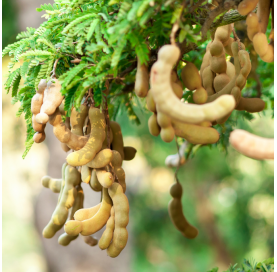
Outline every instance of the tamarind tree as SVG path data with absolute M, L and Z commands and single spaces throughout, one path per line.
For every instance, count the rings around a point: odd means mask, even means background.
M 239 118 L 250 120 L 254 118 L 252 114 L 267 109 L 273 110 L 273 86 L 271 81 L 261 84 L 257 71 L 258 62 L 264 61 L 259 72 L 265 75 L 273 69 L 274 31 L 267 25 L 273 23 L 273 1 L 225 0 L 210 1 L 196 0 L 175 1 L 171 0 L 128 0 L 124 1 L 56 0 L 54 5 L 46 4 L 37 9 L 46 20 L 38 29 L 29 28 L 17 36 L 18 41 L 4 48 L 3 55 L 9 54 L 11 58 L 9 65 L 9 75 L 5 85 L 7 92 L 11 91 L 12 103 L 20 102 L 17 118 L 24 113 L 27 127 L 25 158 L 34 143 L 44 142 L 45 136 L 44 129 L 47 122 L 51 125 L 65 152 L 72 150 L 62 170 L 62 179 L 42 178 L 42 185 L 60 194 L 58 204 L 49 223 L 45 228 L 43 234 L 45 238 L 50 238 L 64 226 L 65 232 L 59 239 L 60 245 L 67 245 L 81 234 L 89 245 L 97 244 L 91 235 L 106 225 L 106 230 L 100 240 L 99 247 L 107 250 L 108 256 L 117 257 L 127 243 L 128 235 L 126 228 L 129 220 L 129 205 L 125 194 L 126 186 L 122 160 L 132 160 L 137 152 L 134 148 L 124 146 L 120 126 L 115 120 L 119 114 L 127 114 L 131 122 L 141 124 L 137 112 L 153 112 L 148 123 L 150 133 L 154 136 L 161 135 L 163 142 L 177 141 L 178 153 L 167 158 L 165 165 L 176 168 L 176 182 L 169 191 L 173 198 L 169 206 L 170 218 L 177 229 L 187 238 L 194 239 L 199 231 L 189 223 L 183 214 L 181 202 L 182 190 L 177 175 L 179 167 L 195 155 L 200 147 L 206 145 L 226 151 L 229 141 L 241 153 L 256 159 L 273 159 L 273 140 L 259 138 L 242 131 L 233 131 Z M 81 181 L 89 184 L 93 190 L 102 192 L 101 204 L 88 209 L 83 209 Z M 68 211 L 71 207 L 71 212 L 67 223 Z M 267 36 L 271 39 L 268 45 Z M 18 62 L 20 67 L 14 68 Z M 205 55 L 200 54 L 206 49 Z

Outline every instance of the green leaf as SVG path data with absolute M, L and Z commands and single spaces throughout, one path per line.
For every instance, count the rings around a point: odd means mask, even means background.
M 88 42 L 91 38 L 94 32 L 97 25 L 99 24 L 100 20 L 101 19 L 95 19 L 91 24 L 89 30 L 87 34 L 87 37 L 86 38 Z

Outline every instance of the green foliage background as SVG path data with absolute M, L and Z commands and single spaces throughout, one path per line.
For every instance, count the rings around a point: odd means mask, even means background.
M 93 88 L 95 101 L 99 106 L 103 99 L 106 79 L 112 79 L 108 100 L 110 116 L 122 125 L 123 135 L 135 138 L 142 143 L 139 154 L 147 163 L 150 172 L 164 167 L 164 161 L 167 155 L 176 153 L 175 143 L 167 144 L 149 135 L 147 124 L 149 114 L 145 106 L 145 101 L 136 97 L 133 93 L 125 93 L 124 88 L 134 82 L 136 69 L 130 69 L 136 66 L 137 57 L 143 63 L 150 61 L 157 51 L 158 47 L 169 42 L 169 36 L 172 26 L 180 12 L 181 2 L 167 1 L 168 5 L 160 0 L 152 7 L 149 0 L 119 2 L 115 0 L 107 1 L 73 1 L 61 0 L 52 5 L 42 5 L 37 11 L 46 13 L 47 20 L 37 29 L 30 28 L 17 36 L 18 41 L 4 49 L 3 55 L 8 54 L 12 57 L 9 66 L 10 74 L 5 87 L 8 93 L 11 89 L 12 103 L 21 103 L 17 117 L 24 113 L 27 125 L 26 156 L 33 143 L 32 139 L 34 132 L 31 125 L 30 101 L 41 78 L 49 78 L 55 60 L 59 59 L 56 74 L 62 82 L 62 92 L 66 98 L 65 108 L 69 109 L 74 105 L 78 107 L 89 88 Z M 184 211 L 191 222 L 199 228 L 200 234 L 196 240 L 191 241 L 183 238 L 170 222 L 166 208 L 170 198 L 167 189 L 163 192 L 157 191 L 149 177 L 141 176 L 147 181 L 137 188 L 131 185 L 129 193 L 134 237 L 134 256 L 131 271 L 205 271 L 217 263 L 217 249 L 207 233 L 206 226 L 200 223 L 196 210 L 201 200 L 197 194 L 205 193 L 206 201 L 212 206 L 211 210 L 214 215 L 214 225 L 230 259 L 235 263 L 263 253 L 267 259 L 273 255 L 273 226 L 269 218 L 262 211 L 258 215 L 250 211 L 253 204 L 258 198 L 261 207 L 273 198 L 273 171 L 271 162 L 257 162 L 243 157 L 232 150 L 227 154 L 229 134 L 234 127 L 246 129 L 262 136 L 273 137 L 272 126 L 269 120 L 272 116 L 273 102 L 273 64 L 267 64 L 260 61 L 257 70 L 262 84 L 263 98 L 267 103 L 266 111 L 254 115 L 236 111 L 225 125 L 216 127 L 221 134 L 219 144 L 200 148 L 180 170 L 179 177 L 184 189 L 183 200 Z M 193 18 L 187 13 L 185 23 L 181 25 L 181 32 L 178 39 L 196 42 L 200 39 L 197 33 L 202 25 L 191 28 Z M 228 207 L 217 201 L 223 188 L 231 188 L 236 195 L 236 201 Z M 194 62 L 199 69 L 205 51 L 206 41 L 197 50 L 187 54 L 182 58 Z M 244 93 L 248 96 L 255 96 L 256 81 L 248 80 Z M 248 121 L 261 118 L 258 126 L 252 125 Z M 24 63 L 18 69 L 12 68 L 22 58 Z M 79 65 L 70 63 L 75 58 L 82 59 Z M 190 92 L 186 91 L 184 98 L 190 101 Z M 258 168 L 260 171 L 247 170 L 248 167 Z M 20 79 L 24 79 L 24 86 L 20 85 Z M 182 67 L 178 66 L 179 75 Z

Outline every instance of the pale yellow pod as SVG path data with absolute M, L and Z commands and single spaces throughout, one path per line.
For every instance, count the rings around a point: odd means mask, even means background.
M 96 169 L 96 175 L 99 182 L 104 188 L 109 188 L 114 182 L 114 178 L 111 172 L 106 171 L 106 169 L 104 168 L 98 168 L 100 169 Z
M 77 210 L 74 214 L 74 219 L 79 221 L 83 221 L 88 219 L 92 217 L 97 213 L 101 206 L 101 203 L 98 204 L 90 208 L 84 208 Z
M 139 58 L 137 58 L 137 68 L 135 84 L 134 89 L 137 96 L 142 97 L 146 97 L 149 89 L 149 76 L 148 69 L 147 65 L 143 64 L 141 64 Z
M 158 136 L 160 133 L 161 129 L 159 125 L 158 124 L 157 120 L 157 116 L 154 112 L 150 117 L 148 121 L 148 126 L 150 134 L 154 136 Z
M 183 103 L 174 95 L 170 82 L 170 75 L 172 67 L 178 59 L 180 54 L 180 50 L 177 46 L 171 45 L 165 45 L 160 50 L 158 54 L 158 61 L 152 66 L 151 73 L 151 89 L 153 92 L 154 99 L 158 106 L 160 111 L 166 114 L 173 119 L 189 123 L 198 123 L 202 121 L 213 121 L 225 115 L 234 109 L 235 105 L 235 100 L 231 95 L 219 97 L 216 101 L 202 105 Z M 200 81 L 200 88 L 201 86 L 201 79 Z
M 91 124 L 91 132 L 89 138 L 87 142 L 83 148 L 79 150 L 69 154 L 66 159 L 68 164 L 74 166 L 81 166 L 86 164 L 92 160 L 93 160 L 97 153 L 101 150 L 103 142 L 104 141 L 106 136 L 105 129 L 106 125 L 105 118 L 104 114 L 97 108 L 92 108 L 92 106 L 89 110 L 89 117 Z
M 99 241 L 99 248 L 103 250 L 106 249 L 107 249 L 111 242 L 113 237 L 113 234 L 115 226 L 115 217 L 114 208 L 112 207 L 111 211 L 111 215 L 107 222 L 105 231 L 103 233 Z
M 55 193 L 59 193 L 61 189 L 62 181 L 62 179 L 56 179 L 52 178 L 49 176 L 43 176 L 41 180 L 42 184 L 45 188 L 49 188 L 51 190 Z
M 174 139 L 175 135 L 175 133 L 174 129 L 171 124 L 170 126 L 169 126 L 165 128 L 161 128 L 161 134 L 160 132 L 161 139 L 165 142 L 169 143 L 170 142 Z
M 83 126 L 86 118 L 88 114 L 89 108 L 85 105 L 81 105 L 80 108 L 80 112 L 78 111 L 74 108 L 72 108 L 70 117 L 71 131 L 73 133 L 80 136 L 83 136 Z
M 101 229 L 106 223 L 109 218 L 112 205 L 112 201 L 109 196 L 108 192 L 106 188 L 103 188 L 103 196 L 100 208 L 96 214 L 92 217 L 86 220 L 82 221 L 75 220 L 71 220 L 66 223 L 64 227 L 66 233 L 70 235 L 76 235 L 80 233 L 85 236 L 87 236 L 95 233 Z
M 124 193 L 121 185 L 117 183 L 114 183 L 108 190 L 110 196 L 112 200 L 115 214 L 115 227 L 113 237 L 113 239 L 111 243 L 107 249 L 107 252 L 110 257 L 117 257 L 124 248 L 126 246 L 128 238 L 128 233 L 126 229 L 127 224 L 128 226 L 129 220 L 129 205 L 128 200 L 125 194 Z
M 97 178 L 96 171 L 94 168 L 91 173 L 91 178 L 89 184 L 92 189 L 97 192 L 102 191 L 102 187 L 103 188 L 101 184 L 99 182 Z
M 45 79 L 41 79 L 38 85 L 38 89 L 36 91 L 37 93 L 42 94 L 43 94 L 47 86 L 47 80 Z
M 124 159 L 125 161 L 129 161 L 133 159 L 134 159 L 135 156 L 137 151 L 135 148 L 127 146 L 125 146 L 124 149 Z
M 228 61 L 227 62 L 227 68 L 226 73 L 230 79 L 234 78 L 236 74 L 235 69 L 235 68 L 234 64 Z
M 120 126 L 117 122 L 113 121 L 111 121 L 110 124 L 111 130 L 112 128 L 113 138 L 112 145 L 112 149 L 118 151 L 120 154 L 123 160 L 124 160 L 124 147 L 123 138 Z
M 253 38 L 253 42 L 254 48 L 257 53 L 260 57 L 262 57 L 267 54 L 268 48 L 268 43 L 267 38 L 265 34 L 260 32 L 261 33 L 257 33 Z
M 111 149 L 107 149 L 107 148 L 102 150 L 94 157 L 95 158 L 86 164 L 86 165 L 91 168 L 102 168 L 109 164 L 112 160 L 113 156 L 113 153 Z
M 81 168 L 81 178 L 83 182 L 88 184 L 90 182 L 92 169 L 87 165 L 83 165 Z
M 257 136 L 250 133 L 246 131 L 239 129 L 237 129 L 232 132 L 231 132 L 229 140 L 230 144 L 239 152 L 244 155 L 254 159 L 260 160 L 269 159 L 274 159 L 274 139 L 270 139 Z

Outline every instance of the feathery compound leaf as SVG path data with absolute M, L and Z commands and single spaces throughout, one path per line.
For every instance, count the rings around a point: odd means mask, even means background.
M 5 87 L 6 85 L 5 89 L 7 90 L 7 94 L 8 94 L 10 89 L 13 85 L 16 80 L 20 75 L 20 68 L 17 69 L 11 73 L 10 74 L 6 82 L 5 83 Z
M 25 150 L 22 156 L 22 157 L 24 160 L 30 150 L 32 146 L 34 143 L 33 136 L 29 141 L 25 142 Z M 33 135 L 35 134 L 34 132 Z
M 85 41 L 84 37 L 83 39 L 82 37 L 81 39 L 79 39 L 75 49 L 76 53 L 79 53 L 77 54 L 83 55 L 82 46 L 84 45 Z
M 55 47 L 51 42 L 44 38 L 40 39 L 39 40 L 38 38 L 37 43 L 42 43 L 46 45 L 51 49 L 52 49 L 52 51 L 56 52 L 56 48 Z
M 126 43 L 127 41 L 125 36 L 123 36 L 118 42 L 112 57 L 112 61 L 111 65 L 112 67 L 116 67 L 119 61 L 123 50 L 126 45 Z
M 81 22 L 90 18 L 96 17 L 99 15 L 92 13 L 91 14 L 87 14 L 78 18 L 73 21 L 67 26 L 66 26 L 62 32 L 63 34 L 67 34 L 65 33 L 71 29 L 69 28 L 71 28 L 77 24 L 79 24 Z
M 31 50 L 29 51 L 28 51 L 24 53 L 19 56 L 19 59 L 26 57 L 33 56 L 54 56 L 54 54 L 50 52 L 41 50 Z
M 87 34 L 87 37 L 86 38 L 88 42 L 91 38 L 94 32 L 96 27 L 100 21 L 100 19 L 95 19 L 91 24 Z
M 21 78 L 21 75 L 19 74 L 14 81 L 12 91 L 12 97 L 15 97 L 17 94 Z

